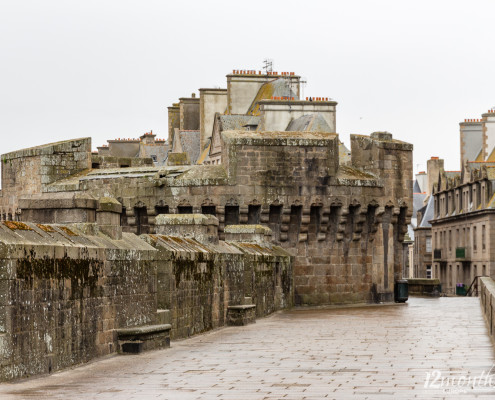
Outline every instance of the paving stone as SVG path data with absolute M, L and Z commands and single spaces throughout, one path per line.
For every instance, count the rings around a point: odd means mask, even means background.
M 257 324 L 240 327 L 228 327 L 188 339 L 171 343 L 171 349 L 150 352 L 139 355 L 115 356 L 77 368 L 37 379 L 0 385 L 0 399 L 48 398 L 53 399 L 114 399 L 119 398 L 187 400 L 204 399 L 255 400 L 268 399 L 395 399 L 494 398 L 495 388 L 485 392 L 468 390 L 464 393 L 451 394 L 440 389 L 425 387 L 426 376 L 437 370 L 444 376 L 479 376 L 483 371 L 488 372 L 495 361 L 495 356 L 477 298 L 411 298 L 406 305 L 336 309 L 310 309 L 279 312 L 267 318 L 257 320 Z

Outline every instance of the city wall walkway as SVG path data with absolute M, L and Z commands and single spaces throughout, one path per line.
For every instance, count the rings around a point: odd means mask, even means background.
M 61 399 L 240 399 L 380 399 L 495 398 L 495 368 L 489 373 L 495 361 L 495 356 L 481 312 L 478 298 L 411 298 L 406 305 L 336 309 L 298 310 L 277 313 L 246 327 L 229 327 L 172 344 L 170 349 L 129 356 L 115 356 L 77 368 L 41 378 L 0 385 L 0 399 L 23 399 L 38 398 Z M 481 377 L 481 381 L 468 389 L 466 380 Z M 447 380 L 462 378 L 447 386 Z

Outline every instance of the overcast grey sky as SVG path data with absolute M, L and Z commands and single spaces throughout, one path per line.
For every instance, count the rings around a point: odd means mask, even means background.
M 275 71 L 293 71 L 307 78 L 306 95 L 330 97 L 337 101 L 337 130 L 346 144 L 350 133 L 368 134 L 377 130 L 389 130 L 396 138 L 413 143 L 415 171 L 424 169 L 430 155 L 446 158 L 446 169 L 459 169 L 459 122 L 467 118 L 476 118 L 495 105 L 494 34 L 495 1 L 422 1 L 333 1 L 239 1 L 69 0 L 0 0 L 0 117 L 1 153 L 63 139 L 92 136 L 94 148 L 113 138 L 136 137 L 151 129 L 161 137 L 167 137 L 167 107 L 179 97 L 187 96 L 201 87 L 225 87 L 225 75 L 235 69 L 260 69 L 264 58 L 273 58 Z

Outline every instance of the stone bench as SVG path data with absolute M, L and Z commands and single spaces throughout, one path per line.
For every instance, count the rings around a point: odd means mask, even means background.
M 243 326 L 251 323 L 255 323 L 256 316 L 255 311 L 256 305 L 252 304 L 246 305 L 240 305 L 228 306 L 227 315 L 227 325 L 232 326 Z
M 116 329 L 119 344 L 118 349 L 120 353 L 140 353 L 144 351 L 170 347 L 170 336 L 171 324 L 159 324 Z

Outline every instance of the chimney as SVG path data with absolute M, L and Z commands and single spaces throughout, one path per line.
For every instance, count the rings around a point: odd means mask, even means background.
M 432 192 L 433 184 L 437 183 L 439 175 L 440 170 L 444 168 L 444 160 L 437 157 L 431 157 L 431 159 L 427 161 L 427 186 L 426 190 L 427 196 L 430 196 Z

